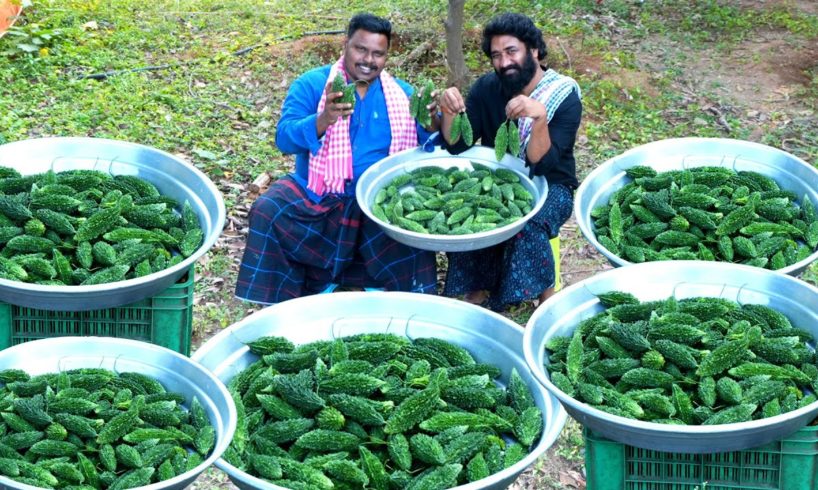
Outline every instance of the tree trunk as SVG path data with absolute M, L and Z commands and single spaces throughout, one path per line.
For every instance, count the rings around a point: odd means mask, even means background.
M 448 85 L 456 87 L 462 91 L 468 84 L 469 76 L 464 57 L 462 40 L 464 19 L 464 8 L 465 0 L 449 0 L 447 18 L 444 23 L 446 36 L 446 50 L 448 69 Z

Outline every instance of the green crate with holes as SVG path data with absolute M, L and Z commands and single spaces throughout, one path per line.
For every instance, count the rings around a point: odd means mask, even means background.
M 32 340 L 64 336 L 102 336 L 124 338 L 148 342 L 165 347 L 185 355 L 189 355 L 192 327 L 194 273 L 192 267 L 177 283 L 149 298 L 119 307 L 84 311 L 62 311 L 31 308 L 0 302 L 0 349 Z
M 638 448 L 609 440 L 585 429 L 585 453 L 587 490 L 725 490 L 729 489 L 758 490 L 810 490 L 818 488 L 818 426 L 808 426 L 787 437 L 761 447 L 741 451 L 707 454 L 695 454 L 664 452 Z

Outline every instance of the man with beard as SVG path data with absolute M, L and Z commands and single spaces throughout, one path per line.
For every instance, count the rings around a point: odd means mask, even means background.
M 464 295 L 464 300 L 478 304 L 487 304 L 491 309 L 502 310 L 507 305 L 535 298 L 542 302 L 554 293 L 555 275 L 554 259 L 548 240 L 558 235 L 560 228 L 569 217 L 573 206 L 573 193 L 578 185 L 573 148 L 582 113 L 579 87 L 572 78 L 561 75 L 543 63 L 548 52 L 541 32 L 529 18 L 521 14 L 507 13 L 493 18 L 485 27 L 482 38 L 482 49 L 489 58 L 494 70 L 478 79 L 471 88 L 465 101 L 456 87 L 446 89 L 439 99 L 443 116 L 441 132 L 446 140 L 445 145 L 453 153 L 460 153 L 468 147 L 460 140 L 448 141 L 452 119 L 458 113 L 465 111 L 472 125 L 475 141 L 479 138 L 484 146 L 493 146 L 498 127 L 508 119 L 516 121 L 520 134 L 520 158 L 524 160 L 532 176 L 544 175 L 549 185 L 547 199 L 540 212 L 529 221 L 522 231 L 504 243 L 482 250 L 448 254 L 448 270 L 444 292 L 448 296 Z
M 436 264 L 434 253 L 414 249 L 394 241 L 360 211 L 354 193 L 357 180 L 368 167 L 390 154 L 418 146 L 440 123 L 435 117 L 431 128 L 422 128 L 409 114 L 409 99 L 413 91 L 408 84 L 391 76 L 384 68 L 391 39 L 390 21 L 368 14 L 358 14 L 350 20 L 341 58 L 332 64 L 308 71 L 292 84 L 285 99 L 276 131 L 276 145 L 283 154 L 295 154 L 295 171 L 277 181 L 254 203 L 249 216 L 249 232 L 237 282 L 236 296 L 253 302 L 269 304 L 334 288 L 338 285 L 367 288 L 434 293 L 436 286 Z M 355 83 L 355 103 L 341 102 L 342 92 L 332 92 L 332 81 L 339 75 L 348 83 Z

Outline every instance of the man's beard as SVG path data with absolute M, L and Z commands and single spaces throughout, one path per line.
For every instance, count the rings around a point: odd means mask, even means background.
M 522 90 L 533 78 L 537 69 L 537 64 L 531 52 L 528 51 L 522 67 L 517 64 L 505 67 L 499 71 L 496 71 L 500 82 L 501 89 L 505 96 L 512 97 L 520 94 Z M 513 69 L 517 72 L 510 74 L 506 72 Z

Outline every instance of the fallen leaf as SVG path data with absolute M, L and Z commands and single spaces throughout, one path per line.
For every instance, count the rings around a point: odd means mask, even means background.
M 210 151 L 201 149 L 195 149 L 194 147 L 193 151 L 196 155 L 203 159 L 208 160 L 213 160 L 217 158 L 216 154 Z
M 585 480 L 579 472 L 572 470 L 564 470 L 559 472 L 559 480 L 561 484 L 569 486 L 573 488 L 582 489 L 586 489 L 586 484 Z

